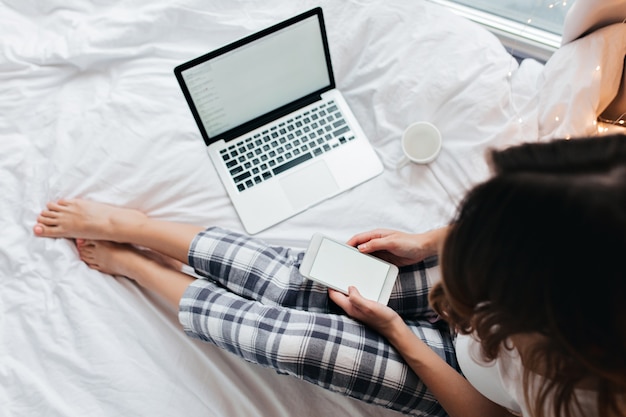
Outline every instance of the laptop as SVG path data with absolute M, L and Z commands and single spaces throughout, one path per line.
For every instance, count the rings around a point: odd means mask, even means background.
M 337 195 L 382 173 L 382 164 L 335 84 L 322 10 L 316 8 L 177 66 L 174 72 L 207 147 L 208 153 L 246 231 L 255 234 L 305 210 L 324 200 Z

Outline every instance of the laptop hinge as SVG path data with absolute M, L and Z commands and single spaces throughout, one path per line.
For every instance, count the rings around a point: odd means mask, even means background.
M 269 113 L 259 117 L 245 124 L 226 132 L 215 139 L 216 140 L 223 139 L 227 142 L 233 139 L 240 137 L 248 132 L 289 114 L 299 109 L 307 106 L 322 99 L 322 95 L 318 92 L 286 105 Z

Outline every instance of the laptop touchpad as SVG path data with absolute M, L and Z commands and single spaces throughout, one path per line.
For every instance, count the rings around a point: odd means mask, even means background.
M 332 195 L 337 192 L 339 188 L 327 166 L 325 161 L 321 160 L 281 179 L 281 185 L 294 209 L 302 209 L 314 204 Z

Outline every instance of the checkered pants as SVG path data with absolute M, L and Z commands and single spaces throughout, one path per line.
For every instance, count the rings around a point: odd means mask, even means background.
M 417 416 L 445 416 L 443 409 L 391 345 L 376 332 L 347 316 L 329 299 L 326 288 L 301 276 L 298 269 L 304 253 L 290 249 L 269 246 L 258 240 L 217 228 L 211 228 L 198 234 L 190 246 L 189 262 L 196 272 L 207 279 L 198 279 L 189 286 L 180 302 L 179 319 L 188 335 L 214 344 L 247 360 L 273 369 L 280 373 L 290 374 L 330 390 L 368 402 Z M 388 305 L 399 313 L 413 332 L 453 367 L 458 368 L 450 334 L 444 323 L 434 320 L 432 311 L 428 309 L 427 295 L 430 285 L 425 268 L 436 265 L 433 259 L 401 270 Z

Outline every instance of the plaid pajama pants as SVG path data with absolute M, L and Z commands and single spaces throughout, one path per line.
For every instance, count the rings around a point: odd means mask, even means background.
M 190 245 L 189 264 L 200 275 L 208 279 L 198 279 L 187 288 L 179 307 L 179 319 L 188 335 L 214 344 L 247 360 L 302 379 L 333 391 L 408 414 L 419 416 L 443 416 L 447 415 L 433 396 L 390 344 L 376 332 L 349 317 L 328 298 L 327 288 L 300 276 L 299 266 L 303 256 L 301 251 L 269 246 L 259 240 L 217 228 L 211 228 L 198 234 Z M 451 336 L 445 323 L 435 320 L 426 300 L 430 286 L 425 268 L 436 265 L 436 261 L 431 259 L 411 267 L 402 268 L 388 304 L 401 315 L 413 332 L 453 367 L 458 369 Z

